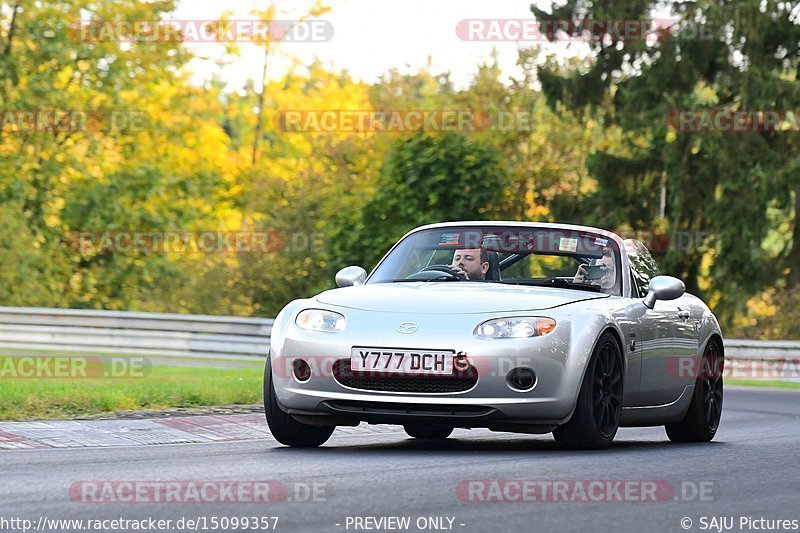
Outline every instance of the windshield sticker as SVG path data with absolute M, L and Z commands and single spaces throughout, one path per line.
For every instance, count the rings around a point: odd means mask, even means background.
M 578 238 L 565 238 L 561 237 L 559 243 L 559 251 L 564 252 L 574 252 L 577 250 Z
M 601 246 L 607 246 L 608 242 L 608 239 L 602 238 L 595 238 L 594 240 L 594 244 Z
M 440 238 L 439 245 L 459 245 L 459 232 L 454 233 L 443 233 Z

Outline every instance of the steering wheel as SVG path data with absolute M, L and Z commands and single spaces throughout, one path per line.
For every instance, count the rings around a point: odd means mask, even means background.
M 452 269 L 450 266 L 442 264 L 436 264 L 430 265 L 417 272 L 406 279 L 417 279 L 429 281 L 442 278 L 453 281 L 466 280 L 466 276 Z

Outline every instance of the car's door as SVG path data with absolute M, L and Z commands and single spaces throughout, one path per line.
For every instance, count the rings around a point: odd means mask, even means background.
M 643 348 L 642 372 L 640 389 L 643 397 L 643 405 L 661 405 L 670 403 L 678 399 L 685 387 L 693 382 L 695 373 L 697 343 L 695 339 L 693 322 L 690 308 L 682 298 L 674 301 L 657 301 L 653 310 L 649 310 L 646 314 L 653 314 L 656 325 L 653 341 Z
M 638 294 L 637 288 L 633 278 L 628 270 L 629 283 L 631 290 L 625 301 L 624 307 L 615 312 L 616 320 L 624 334 L 624 350 L 627 355 L 626 371 L 624 389 L 624 406 L 628 407 L 639 405 L 641 370 L 641 356 L 642 352 L 640 338 L 642 311 L 641 299 Z
M 638 341 L 641 351 L 639 390 L 634 399 L 633 405 L 661 405 L 670 403 L 679 397 L 687 383 L 687 377 L 680 374 L 687 360 L 691 360 L 696 351 L 696 344 L 694 332 L 694 322 L 686 296 L 670 301 L 658 300 L 653 309 L 647 309 L 640 318 Z M 631 266 L 631 273 L 640 296 L 646 296 L 651 278 L 660 275 L 658 267 L 646 247 L 640 241 L 628 240 L 625 245 Z
M 696 299 L 692 296 L 685 294 L 678 299 L 667 302 L 671 304 L 669 315 L 672 321 L 674 330 L 674 347 L 675 355 L 668 360 L 667 375 L 661 378 L 667 381 L 663 387 L 671 389 L 676 399 L 686 387 L 694 383 L 699 367 L 699 348 L 698 329 L 703 310 L 696 303 Z M 655 372 L 649 376 L 651 381 L 659 380 L 659 375 Z M 655 389 L 655 383 L 650 388 Z

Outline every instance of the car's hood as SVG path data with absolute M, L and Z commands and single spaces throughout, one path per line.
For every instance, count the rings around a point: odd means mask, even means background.
M 535 311 L 548 309 L 570 303 L 609 297 L 605 294 L 577 290 L 474 282 L 405 282 L 401 283 L 383 283 L 336 289 L 324 292 L 317 296 L 316 300 L 323 304 L 370 311 L 407 313 L 412 312 L 421 313 L 462 314 L 504 312 Z

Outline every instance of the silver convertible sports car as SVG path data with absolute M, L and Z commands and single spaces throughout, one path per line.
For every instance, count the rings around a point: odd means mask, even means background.
M 565 448 L 598 449 L 609 446 L 620 426 L 663 426 L 672 441 L 710 441 L 720 422 L 723 394 L 723 340 L 717 320 L 700 298 L 687 294 L 681 280 L 662 275 L 644 244 L 600 229 L 573 225 L 509 222 L 461 222 L 423 226 L 406 234 L 383 258 L 369 275 L 361 267 L 345 267 L 335 276 L 339 288 L 289 303 L 275 318 L 264 382 L 265 415 L 270 429 L 277 441 L 290 446 L 319 446 L 327 440 L 338 425 L 401 424 L 412 438 L 446 439 L 454 428 L 478 428 L 525 433 L 553 433 L 557 444 Z

